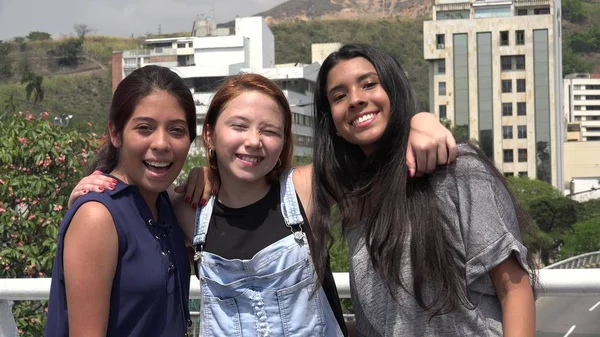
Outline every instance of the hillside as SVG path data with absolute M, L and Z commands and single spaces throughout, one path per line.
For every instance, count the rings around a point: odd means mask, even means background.
M 396 16 L 411 17 L 430 17 L 432 1 L 412 0 L 289 0 L 269 10 L 256 14 L 265 17 L 268 23 L 275 23 L 287 21 L 321 19 L 346 19 L 359 18 L 368 19 L 387 18 Z

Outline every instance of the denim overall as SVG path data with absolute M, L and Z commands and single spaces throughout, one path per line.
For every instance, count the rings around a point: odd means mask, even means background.
M 342 333 L 322 287 L 315 292 L 316 278 L 306 237 L 302 229 L 303 221 L 293 183 L 292 176 L 293 170 L 288 170 L 281 177 L 281 210 L 286 226 L 290 229 L 291 234 L 264 248 L 248 260 L 233 259 L 229 260 L 203 250 L 207 231 L 215 200 L 213 195 L 204 207 L 197 210 L 193 243 L 196 249 L 194 259 L 197 264 L 200 283 L 200 336 L 232 336 L 243 337 L 290 336 L 343 337 Z

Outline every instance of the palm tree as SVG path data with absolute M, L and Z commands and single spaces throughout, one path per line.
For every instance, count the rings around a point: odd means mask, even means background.
M 34 106 L 36 106 L 43 101 L 44 97 L 44 90 L 42 86 L 43 76 L 34 74 L 30 73 L 23 77 L 22 83 L 28 82 L 25 88 L 27 102 L 33 95 L 33 102 Z

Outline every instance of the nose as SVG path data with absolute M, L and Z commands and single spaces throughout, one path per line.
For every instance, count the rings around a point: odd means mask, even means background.
M 245 145 L 251 147 L 260 147 L 262 144 L 261 135 L 259 131 L 253 129 L 246 133 Z
M 350 109 L 354 108 L 358 108 L 362 107 L 366 105 L 366 100 L 364 96 L 364 93 L 360 90 L 355 90 L 357 89 L 353 90 L 349 93 L 349 107 Z
M 170 145 L 168 132 L 165 130 L 157 130 L 154 134 L 151 145 L 151 149 L 157 151 L 165 151 L 169 149 Z

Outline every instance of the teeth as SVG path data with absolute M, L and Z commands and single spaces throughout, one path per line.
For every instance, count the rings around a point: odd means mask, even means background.
M 261 159 L 257 157 L 246 156 L 242 155 L 238 155 L 239 158 L 245 161 L 251 162 L 253 163 L 257 163 L 261 161 Z
M 160 168 L 169 166 L 172 163 L 168 162 L 162 162 L 146 161 L 147 163 L 148 164 L 155 167 L 159 167 Z
M 374 113 L 371 113 L 364 115 L 358 118 L 352 122 L 352 125 L 355 125 L 371 119 L 375 117 L 376 114 Z

